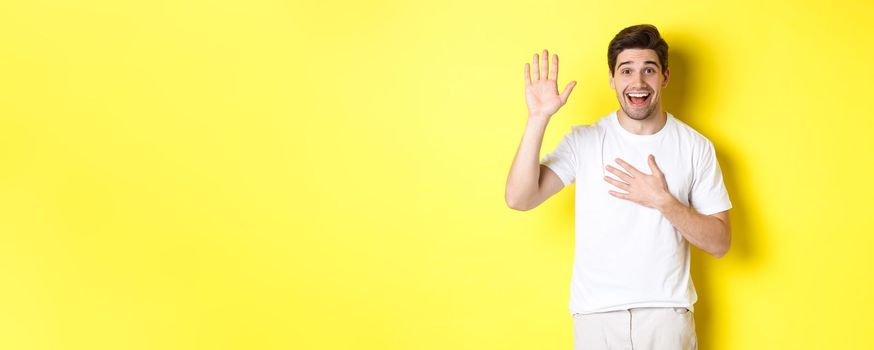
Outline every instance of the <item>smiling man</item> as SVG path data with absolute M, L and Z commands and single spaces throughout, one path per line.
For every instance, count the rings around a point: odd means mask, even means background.
M 550 67 L 548 51 L 544 49 L 542 59 L 535 53 L 533 67 L 525 64 L 525 86 L 528 115 L 526 129 L 507 178 L 505 198 L 509 207 L 519 210 L 531 210 L 569 184 L 576 182 L 575 204 L 575 254 L 570 292 L 569 310 L 574 321 L 574 349 L 697 349 L 693 306 L 698 298 L 690 274 L 690 243 L 716 257 L 726 255 L 731 241 L 728 211 L 732 206 L 725 188 L 713 145 L 708 139 L 664 110 L 660 97 L 669 80 L 668 46 L 653 25 L 639 25 L 622 29 L 607 46 L 611 88 L 615 89 L 620 108 L 590 125 L 575 125 L 561 140 L 555 149 L 538 161 L 544 133 L 549 120 L 566 102 L 576 82 L 572 81 L 559 93 L 557 88 L 558 56 L 553 54 Z

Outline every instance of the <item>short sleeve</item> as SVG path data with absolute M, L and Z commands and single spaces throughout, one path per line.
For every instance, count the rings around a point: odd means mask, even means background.
M 690 202 L 693 208 L 699 213 L 705 215 L 709 215 L 721 212 L 730 209 L 732 205 L 723 181 L 723 176 L 715 152 L 712 142 L 706 139 L 706 145 L 700 150 L 696 156 L 696 162 L 694 172 L 694 178 L 690 195 Z
M 564 186 L 567 186 L 574 182 L 576 177 L 577 161 L 577 156 L 575 134 L 575 128 L 572 127 L 570 131 L 565 134 L 553 151 L 547 154 L 541 159 L 540 164 L 548 167 L 559 176 Z

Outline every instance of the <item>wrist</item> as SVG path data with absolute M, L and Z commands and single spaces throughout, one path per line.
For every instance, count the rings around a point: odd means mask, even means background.
M 542 114 L 530 114 L 529 112 L 527 120 L 527 125 L 532 126 L 544 126 L 549 123 L 550 116 Z
M 682 204 L 668 192 L 666 192 L 656 200 L 655 206 L 657 210 L 659 210 L 663 215 L 672 210 L 678 206 L 682 206 Z

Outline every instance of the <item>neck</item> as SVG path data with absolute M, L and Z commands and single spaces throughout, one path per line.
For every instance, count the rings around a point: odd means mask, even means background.
M 621 108 L 618 110 L 617 115 L 620 126 L 631 133 L 639 135 L 651 135 L 656 133 L 662 129 L 665 125 L 667 120 L 667 113 L 659 107 L 648 117 L 642 120 L 636 120 L 627 116 Z

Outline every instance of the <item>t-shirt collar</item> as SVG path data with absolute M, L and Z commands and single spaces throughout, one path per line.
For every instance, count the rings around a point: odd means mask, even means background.
M 666 111 L 666 123 L 658 132 L 648 135 L 640 135 L 632 133 L 622 127 L 618 120 L 618 115 L 617 111 L 613 111 L 609 117 L 610 123 L 617 131 L 620 134 L 627 139 L 635 141 L 650 141 L 659 139 L 665 135 L 668 128 L 673 126 L 674 118 L 672 114 Z

